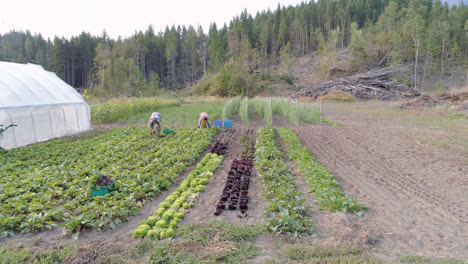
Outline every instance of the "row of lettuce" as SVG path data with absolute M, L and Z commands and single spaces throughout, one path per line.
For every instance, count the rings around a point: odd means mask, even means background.
M 26 232 L 50 229 L 60 224 L 64 226 L 64 233 L 76 235 L 84 228 L 113 228 L 121 222 L 138 212 L 145 203 L 170 186 L 185 167 L 193 162 L 211 143 L 219 129 L 202 130 L 194 128 L 181 128 L 169 136 L 161 139 L 148 137 L 146 129 L 131 127 L 124 129 L 119 129 L 88 139 L 72 141 L 68 140 L 56 140 L 23 148 L 11 150 L 1 155 L 0 174 L 0 232 L 2 236 L 12 235 L 16 232 Z M 99 175 L 109 175 L 115 180 L 116 190 L 103 197 L 91 197 L 90 190 Z
M 192 206 L 193 202 L 200 193 L 204 191 L 204 186 L 207 185 L 210 178 L 216 170 L 223 158 L 223 156 L 213 153 L 208 153 L 197 165 L 195 169 L 187 176 L 177 189 L 163 201 L 153 215 L 142 221 L 133 234 L 134 237 L 150 237 L 156 239 L 163 239 L 175 236 L 175 232 L 179 223 L 181 222 L 184 217 L 185 211 Z

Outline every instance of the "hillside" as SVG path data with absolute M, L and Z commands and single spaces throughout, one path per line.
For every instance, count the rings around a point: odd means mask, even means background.
M 108 96 L 129 95 L 155 95 L 163 89 L 174 91 L 191 85 L 202 79 L 214 78 L 216 82 L 208 90 L 219 95 L 238 95 L 254 89 L 249 74 L 255 72 L 263 72 L 295 58 L 312 55 L 316 53 L 328 54 L 328 65 L 340 56 L 339 50 L 345 48 L 349 49 L 349 70 L 356 71 L 366 66 L 405 64 L 413 65 L 412 75 L 408 77 L 409 84 L 421 88 L 427 85 L 422 81 L 429 75 L 438 77 L 434 85 L 442 89 L 450 88 L 454 74 L 466 74 L 468 55 L 467 33 L 468 27 L 468 6 L 445 6 L 440 1 L 364 0 L 337 1 L 331 0 L 305 2 L 296 6 L 279 6 L 275 9 L 252 14 L 245 10 L 225 25 L 212 24 L 208 31 L 189 25 L 168 25 L 163 32 L 156 32 L 152 25 L 144 32 L 136 32 L 134 36 L 123 39 L 110 39 L 105 32 L 98 37 L 85 32 L 69 39 L 58 37 L 45 40 L 40 34 L 14 31 L 0 36 L 0 60 L 25 63 L 30 62 L 42 65 L 46 69 L 56 73 L 69 84 L 77 88 L 87 88 L 90 93 Z M 328 78 L 330 74 L 322 69 L 321 73 Z

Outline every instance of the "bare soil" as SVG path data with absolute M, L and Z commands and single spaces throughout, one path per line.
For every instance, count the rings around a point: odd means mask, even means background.
M 330 170 L 348 193 L 370 208 L 369 212 L 357 222 L 349 223 L 352 216 L 335 214 L 328 223 L 333 230 L 343 230 L 339 225 L 347 222 L 354 230 L 349 235 L 363 238 L 363 243 L 373 245 L 370 252 L 385 259 L 395 257 L 401 254 L 410 254 L 464 258 L 468 257 L 468 172 L 468 152 L 458 151 L 449 152 L 444 148 L 422 144 L 415 139 L 419 133 L 437 132 L 437 130 L 416 128 L 409 124 L 397 122 L 389 116 L 381 115 L 378 119 L 370 120 L 364 113 L 348 111 L 346 104 L 329 104 L 325 118 L 344 123 L 344 127 L 328 126 L 304 126 L 293 129 L 306 147 L 312 152 L 316 159 Z M 359 105 L 366 108 L 373 107 L 384 107 L 391 108 L 390 104 L 373 103 Z
M 259 180 L 258 175 L 254 169 L 249 187 L 249 198 L 248 209 L 246 215 L 242 215 L 239 209 L 231 211 L 226 208 L 221 215 L 215 217 L 214 213 L 221 196 L 233 159 L 241 159 L 242 147 L 240 143 L 242 135 L 246 134 L 247 129 L 236 129 L 231 138 L 226 139 L 230 143 L 227 152 L 224 156 L 223 161 L 211 178 L 208 184 L 205 188 L 205 192 L 202 193 L 197 197 L 194 208 L 190 209 L 181 224 L 192 223 L 201 223 L 216 220 L 222 220 L 231 223 L 241 223 L 254 224 L 264 222 L 264 201 L 262 195 L 262 190 L 263 186 Z

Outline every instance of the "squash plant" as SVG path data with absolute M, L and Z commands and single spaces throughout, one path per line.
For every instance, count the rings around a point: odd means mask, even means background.
M 362 211 L 367 209 L 365 206 L 360 206 L 356 200 L 346 194 L 343 190 L 339 188 L 339 183 L 334 178 L 330 171 L 321 164 L 316 161 L 307 148 L 303 146 L 292 130 L 288 128 L 279 128 L 278 132 L 282 140 L 286 143 L 289 157 L 290 159 L 295 161 L 297 168 L 305 178 L 308 185 L 308 191 L 320 201 L 319 208 L 326 208 L 331 211 L 338 211 L 352 213 L 359 215 L 362 215 Z
M 285 233 L 297 236 L 304 234 L 314 234 L 314 226 L 307 214 L 302 195 L 297 189 L 289 169 L 285 164 L 280 151 L 276 143 L 275 132 L 273 127 L 270 125 L 261 128 L 257 133 L 257 137 L 255 157 L 255 167 L 259 173 L 264 185 L 262 193 L 266 201 L 265 209 L 268 219 L 268 226 L 269 230 L 275 233 Z

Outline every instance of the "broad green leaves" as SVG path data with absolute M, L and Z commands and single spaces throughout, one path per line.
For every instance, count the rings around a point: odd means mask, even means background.
M 63 225 L 65 233 L 77 233 L 86 228 L 113 228 L 133 214 L 137 213 L 144 204 L 155 197 L 163 189 L 167 189 L 186 166 L 195 160 L 202 151 L 207 148 L 219 129 L 208 129 L 182 128 L 167 137 L 160 139 L 149 137 L 145 128 L 131 128 L 114 130 L 97 137 L 73 142 L 68 140 L 56 140 L 19 149 L 14 149 L 0 155 L 1 162 L 0 167 L 0 233 L 7 236 L 12 231 L 28 232 L 49 229 L 59 223 Z M 90 195 L 93 179 L 97 175 L 110 175 L 116 182 L 116 190 L 103 197 L 92 198 Z
M 286 233 L 298 236 L 302 234 L 312 234 L 314 231 L 314 227 L 311 221 L 306 214 L 306 210 L 303 205 L 304 201 L 302 194 L 297 189 L 291 176 L 291 172 L 285 164 L 280 151 L 276 144 L 274 129 L 272 126 L 261 127 L 257 134 L 256 153 L 256 161 L 255 166 L 259 173 L 264 184 L 263 195 L 266 201 L 265 211 L 268 217 L 268 226 L 271 231 L 277 233 Z

